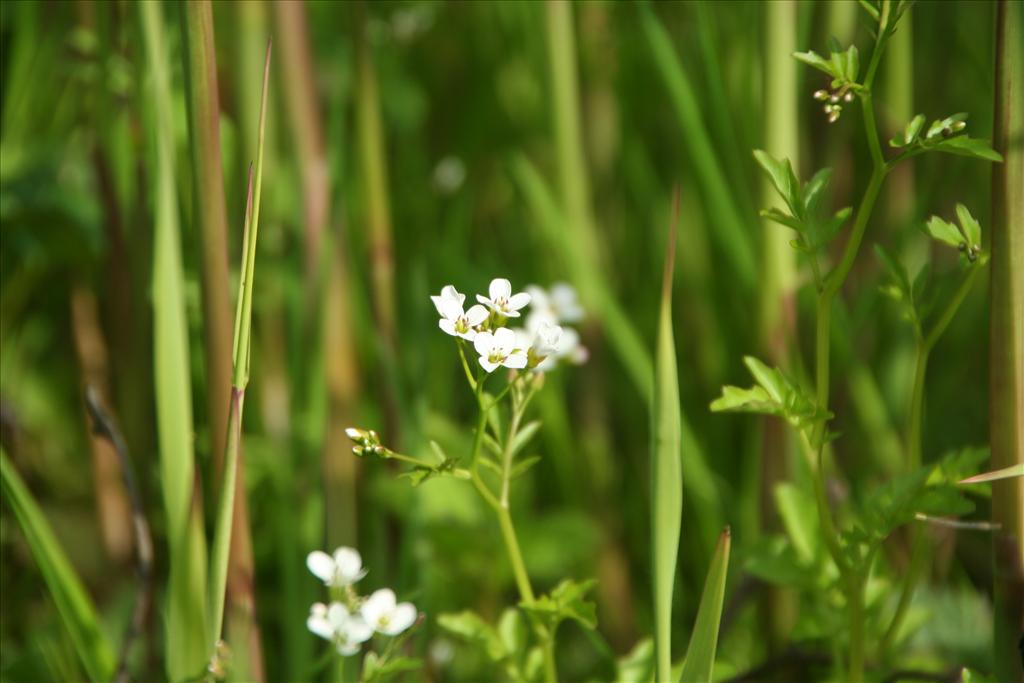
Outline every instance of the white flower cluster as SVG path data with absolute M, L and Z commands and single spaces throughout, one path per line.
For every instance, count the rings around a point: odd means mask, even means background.
M 360 555 L 354 548 L 340 547 L 331 555 L 321 551 L 312 551 L 307 558 L 307 568 L 336 594 L 345 593 L 345 602 L 336 600 L 326 604 L 317 602 L 311 606 L 307 627 L 313 633 L 333 643 L 341 655 L 348 656 L 358 653 L 362 644 L 371 638 L 375 632 L 389 636 L 397 636 L 415 623 L 418 613 L 414 605 L 408 602 L 398 603 L 394 591 L 386 588 L 378 590 L 365 598 L 358 597 L 352 586 L 366 575 Z
M 564 325 L 581 321 L 584 316 L 574 289 L 566 283 L 557 283 L 548 291 L 534 285 L 528 286 L 525 292 L 513 293 L 510 282 L 502 277 L 491 280 L 487 296 L 476 295 L 478 303 L 464 310 L 465 296 L 450 285 L 445 286 L 438 295 L 431 298 L 440 316 L 439 327 L 447 334 L 472 342 L 484 370 L 489 373 L 501 366 L 512 369 L 530 368 L 540 372 L 552 370 L 560 359 L 579 364 L 587 359 L 587 351 L 580 343 L 579 332 Z M 521 311 L 528 306 L 532 307 L 525 319 L 525 327 L 506 327 L 509 320 L 523 317 Z

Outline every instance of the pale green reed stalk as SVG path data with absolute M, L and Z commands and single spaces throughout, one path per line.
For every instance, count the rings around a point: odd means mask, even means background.
M 993 470 L 1024 465 L 1024 87 L 1024 9 L 1018 1 L 1000 0 L 996 15 L 996 50 L 994 147 L 1006 161 L 993 167 L 990 309 L 990 438 Z M 1017 641 L 1024 626 L 1024 476 L 993 482 L 992 499 L 992 518 L 1001 528 L 996 532 L 994 546 L 995 573 L 994 648 L 997 679 L 1002 680 L 1020 680 L 1023 675 Z
M 797 48 L 798 5 L 794 0 L 780 0 L 765 4 L 764 45 L 764 149 L 775 158 L 789 158 L 799 178 L 799 114 L 797 89 L 798 65 L 790 56 Z M 794 250 L 788 245 L 792 235 L 779 225 L 763 220 L 762 270 L 760 295 L 759 344 L 774 366 L 787 370 L 790 363 L 787 351 L 795 341 L 795 294 L 797 278 Z M 774 489 L 776 484 L 787 479 L 789 450 L 792 446 L 786 426 L 775 418 L 761 418 L 762 428 L 761 451 L 761 518 L 768 524 L 774 524 Z M 763 618 L 767 621 L 769 649 L 778 648 L 786 641 L 796 618 L 795 596 L 792 591 L 778 587 L 769 587 L 765 595 Z M 761 192 L 770 204 L 783 208 L 781 200 L 766 177 Z

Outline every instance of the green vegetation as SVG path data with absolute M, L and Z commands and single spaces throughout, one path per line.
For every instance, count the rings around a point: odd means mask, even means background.
M 1024 18 L 1018 2 L 542 2 L 21 2 L 0 3 L 0 593 L 0 681 L 747 681 L 1017 680 L 1023 674 L 1016 645 L 1024 600 L 1022 390 L 1024 109 L 1020 89 Z

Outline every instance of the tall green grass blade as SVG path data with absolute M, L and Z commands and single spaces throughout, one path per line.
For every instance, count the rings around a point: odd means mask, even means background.
M 993 165 L 993 174 L 990 309 L 990 438 L 993 469 L 999 470 L 1024 464 L 1024 276 L 1024 101 L 1024 9 L 1019 2 L 1004 0 L 998 3 L 996 22 L 996 74 L 994 147 L 1004 157 L 1004 163 Z M 1000 680 L 1018 680 L 1022 677 L 1021 662 L 1017 645 L 1024 616 L 1024 478 L 1012 478 L 994 483 L 992 487 L 992 519 L 1002 527 L 995 537 L 995 643 L 996 678 Z
M 652 388 L 653 364 L 650 353 L 633 325 L 609 290 L 605 278 L 598 268 L 576 249 L 572 235 L 565 230 L 566 220 L 564 212 L 560 209 L 550 188 L 533 164 L 525 156 L 517 156 L 512 160 L 511 171 L 548 242 L 557 249 L 565 261 L 588 309 L 600 317 L 612 346 L 640 394 L 649 398 Z
M 674 194 L 671 224 L 665 260 L 657 340 L 652 413 L 652 541 L 653 593 L 655 617 L 655 636 L 657 681 L 669 681 L 671 674 L 671 625 L 672 599 L 681 526 L 683 484 L 681 451 L 681 418 L 678 379 L 672 321 L 672 286 L 679 205 L 678 188 Z
M 709 222 L 718 227 L 710 233 L 717 242 L 717 247 L 724 254 L 740 283 L 747 288 L 752 287 L 755 279 L 756 265 L 751 237 L 745 229 L 745 222 L 732 198 L 732 186 L 726 179 L 710 141 L 710 136 L 702 120 L 697 96 L 684 67 L 676 53 L 669 35 L 648 6 L 641 8 L 641 22 L 657 68 L 662 77 L 679 120 L 686 147 L 697 171 L 696 178 L 707 201 L 706 208 Z
M 166 633 L 168 675 L 172 681 L 180 681 L 203 672 L 207 655 L 205 617 L 206 573 L 205 545 L 198 499 L 194 499 L 195 476 L 192 443 L 193 428 L 189 352 L 175 176 L 173 105 L 161 5 L 156 3 L 141 3 L 139 7 L 149 71 L 149 126 L 152 145 L 152 176 L 156 184 L 154 213 L 155 225 L 153 283 L 155 389 L 162 486 L 166 511 L 170 561 L 170 579 Z
M 222 627 L 229 555 L 231 547 L 232 523 L 235 499 L 245 393 L 249 377 L 252 307 L 255 262 L 259 220 L 265 126 L 270 67 L 271 46 L 268 42 L 264 67 L 255 173 L 250 175 L 243 239 L 243 263 L 236 309 L 233 373 L 224 471 L 212 553 L 210 595 L 210 643 L 212 647 L 220 637 Z
M 722 614 L 731 542 L 731 532 L 727 527 L 720 536 L 707 576 L 694 628 L 688 648 L 680 679 L 682 683 L 707 683 L 711 681 L 716 654 L 720 623 Z
M 92 601 L 59 544 L 49 524 L 4 451 L 0 448 L 0 480 L 5 499 L 13 511 L 46 582 L 65 626 L 68 631 L 89 680 L 98 683 L 108 681 L 114 672 L 115 664 L 114 650 L 106 639 L 100 627 L 100 620 Z

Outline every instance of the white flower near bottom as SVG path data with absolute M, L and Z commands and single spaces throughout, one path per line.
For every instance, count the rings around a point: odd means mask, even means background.
M 439 326 L 445 333 L 472 341 L 478 333 L 475 328 L 487 320 L 489 313 L 485 307 L 479 304 L 473 305 L 468 311 L 464 310 L 465 295 L 460 293 L 451 285 L 446 285 L 439 296 L 430 296 L 440 316 Z
M 361 645 L 372 637 L 374 630 L 366 621 L 360 613 L 351 613 L 341 602 L 333 602 L 328 606 L 321 603 L 316 603 L 311 606 L 310 614 L 307 620 L 307 627 L 312 633 L 332 642 L 342 656 L 350 656 L 359 652 Z
M 342 587 L 350 585 L 362 579 L 368 573 L 362 567 L 362 561 L 359 552 L 352 548 L 344 547 L 338 547 L 332 556 L 319 550 L 309 553 L 306 563 L 308 570 L 323 581 L 326 586 L 335 587 Z
M 514 318 L 520 316 L 519 310 L 530 304 L 531 300 L 530 294 L 523 292 L 513 294 L 510 281 L 503 278 L 494 278 L 489 285 L 489 296 L 476 295 L 478 302 L 487 306 L 496 313 L 507 318 Z
M 479 355 L 479 362 L 486 372 L 493 372 L 499 365 L 512 369 L 521 369 L 527 366 L 527 357 L 526 350 L 518 345 L 516 333 L 508 328 L 500 328 L 493 332 L 486 331 L 478 333 L 474 340 L 474 347 Z
M 366 599 L 361 608 L 362 619 L 373 629 L 380 633 L 390 636 L 396 636 L 410 627 L 416 621 L 418 614 L 414 605 L 409 602 L 397 603 L 396 596 L 392 590 L 384 588 L 376 591 Z

